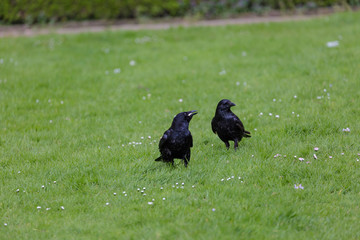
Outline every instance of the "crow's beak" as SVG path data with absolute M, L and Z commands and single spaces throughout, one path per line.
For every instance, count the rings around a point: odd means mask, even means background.
M 197 110 L 192 110 L 194 111 L 189 111 L 188 116 L 192 116 L 197 114 L 198 113 Z
M 236 104 L 232 102 L 230 102 L 230 107 L 235 106 L 236 106 Z

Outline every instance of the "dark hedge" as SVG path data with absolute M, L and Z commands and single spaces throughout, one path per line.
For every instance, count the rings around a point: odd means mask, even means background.
M 218 16 L 235 14 L 243 12 L 259 12 L 271 9 L 278 9 L 282 10 L 300 8 L 314 9 L 318 7 L 325 7 L 337 5 L 346 6 L 359 6 L 360 0 L 202 0 L 104 0 L 0 0 L 0 21 L 4 23 L 39 23 L 54 22 L 70 20 L 105 19 L 122 19 L 146 17 L 154 18 L 167 16 L 174 17 L 190 15 L 206 18 L 213 18 Z

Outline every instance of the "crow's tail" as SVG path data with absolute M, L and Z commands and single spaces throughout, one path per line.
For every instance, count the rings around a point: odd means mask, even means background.
M 155 161 L 162 161 L 162 156 L 161 156 L 157 158 L 156 157 Z
M 244 130 L 244 135 L 243 136 L 247 138 L 250 138 L 252 136 L 249 134 L 252 134 L 248 131 Z

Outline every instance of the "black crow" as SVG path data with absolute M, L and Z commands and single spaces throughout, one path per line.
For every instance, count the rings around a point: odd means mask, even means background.
M 212 130 L 214 133 L 218 135 L 221 140 L 225 143 L 228 150 L 229 148 L 229 141 L 234 141 L 234 145 L 235 151 L 238 146 L 238 142 L 244 137 L 251 137 L 250 132 L 245 130 L 243 124 L 240 120 L 230 109 L 231 107 L 236 105 L 229 100 L 223 98 L 218 104 L 216 110 L 215 115 L 211 122 Z
M 165 132 L 160 140 L 159 145 L 159 149 L 161 156 L 154 160 L 157 161 L 169 162 L 174 164 L 174 158 L 180 159 L 184 160 L 185 167 L 187 167 L 188 163 L 190 160 L 190 148 L 193 147 L 193 139 L 190 131 L 189 130 L 189 124 L 193 116 L 197 114 L 197 110 L 193 110 L 195 111 L 182 112 L 176 115 L 173 120 L 171 127 Z

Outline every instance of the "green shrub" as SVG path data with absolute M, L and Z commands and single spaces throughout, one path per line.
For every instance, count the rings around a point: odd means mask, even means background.
M 29 24 L 73 20 L 100 19 L 120 19 L 146 17 L 154 18 L 168 16 L 174 17 L 178 16 L 193 15 L 208 18 L 212 18 L 226 14 L 231 14 L 249 11 L 257 12 L 267 8 L 276 9 L 293 9 L 297 7 L 308 7 L 312 8 L 339 5 L 345 5 L 356 6 L 360 4 L 360 0 L 165 0 L 109 0 L 105 1 L 101 0 L 54 0 L 50 1 L 46 0 L 0 0 L 0 21 L 7 23 L 25 23 Z

